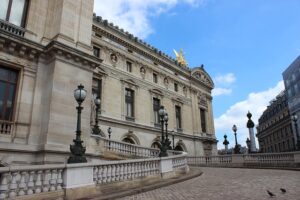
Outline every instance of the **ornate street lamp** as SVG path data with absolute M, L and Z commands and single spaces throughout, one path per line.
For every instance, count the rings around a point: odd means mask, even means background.
M 224 142 L 223 143 L 225 147 L 225 151 L 227 155 L 228 152 L 228 145 L 229 143 L 227 139 L 227 135 L 225 133 L 224 138 Z
M 83 107 L 81 105 L 84 100 L 86 96 L 87 92 L 82 84 L 80 84 L 76 90 L 74 92 L 74 96 L 78 104 L 77 108 L 76 106 L 77 112 L 77 122 L 76 139 L 73 139 L 74 144 L 72 145 L 70 145 L 71 156 L 69 157 L 67 162 L 70 163 L 86 163 L 87 161 L 86 157 L 85 156 L 86 147 L 83 147 L 81 137 L 81 112 L 83 109 Z
M 175 150 L 174 136 L 175 134 L 174 133 L 174 129 L 172 132 L 172 149 Z
M 110 141 L 112 130 L 110 126 L 107 130 L 109 139 L 109 150 L 110 148 L 110 144 L 111 146 Z
M 166 146 L 166 143 L 164 135 L 164 123 L 166 112 L 164 108 L 164 106 L 161 106 L 159 110 L 159 114 L 161 121 L 161 144 L 159 157 L 164 157 L 168 156 L 167 152 L 168 146 Z
M 169 150 L 170 150 L 173 148 L 169 145 L 171 145 L 171 142 L 168 137 L 168 113 L 166 112 L 164 117 L 165 127 L 165 131 L 166 135 L 165 142 L 168 149 Z
M 94 99 L 94 102 L 96 106 L 96 111 L 95 120 L 95 124 L 93 128 L 92 133 L 96 135 L 100 135 L 101 133 L 98 123 L 98 114 L 101 102 L 100 98 L 98 97 Z
M 237 129 L 236 125 L 233 125 L 232 130 L 234 131 L 235 139 L 235 143 L 234 152 L 235 154 L 239 154 L 240 152 L 239 146 L 238 146 L 236 133 Z
M 291 116 L 292 121 L 294 122 L 296 136 L 297 142 L 297 144 L 296 148 L 299 152 L 300 148 L 300 136 L 298 130 L 298 125 L 297 124 L 298 116 L 295 114 Z

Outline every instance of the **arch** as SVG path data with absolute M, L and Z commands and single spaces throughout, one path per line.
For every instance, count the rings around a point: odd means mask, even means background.
M 121 141 L 124 142 L 132 144 L 136 144 L 134 140 L 132 138 L 126 137 Z
M 181 146 L 177 144 L 177 145 L 174 150 L 179 151 L 184 151 L 182 147 Z
M 187 151 L 187 150 L 186 146 L 183 142 L 182 140 L 179 140 L 176 145 L 175 148 L 175 150 L 180 151 L 188 152 Z
M 140 145 L 140 142 L 137 136 L 134 134 L 132 133 L 134 132 L 130 131 L 121 137 L 121 141 L 123 141 L 128 143 Z
M 153 148 L 160 149 L 161 145 L 161 143 L 157 141 L 155 141 L 151 144 L 151 148 Z
M 160 138 L 160 136 L 156 136 L 153 140 L 151 144 L 151 148 L 156 148 L 160 149 L 161 145 Z

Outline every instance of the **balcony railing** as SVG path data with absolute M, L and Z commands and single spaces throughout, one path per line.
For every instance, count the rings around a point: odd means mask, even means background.
M 13 34 L 16 35 L 23 37 L 24 37 L 25 31 L 25 29 L 21 27 L 19 27 L 6 21 L 0 19 L 0 29 Z
M 11 135 L 14 127 L 14 123 L 12 122 L 0 120 L 0 135 L 2 134 L 7 135 Z

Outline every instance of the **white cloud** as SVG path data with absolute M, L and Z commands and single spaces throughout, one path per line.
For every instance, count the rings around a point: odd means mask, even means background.
M 223 95 L 227 95 L 231 94 L 232 90 L 227 88 L 220 88 L 222 87 L 218 88 L 219 87 L 215 88 L 214 88 L 212 92 L 212 96 L 215 96 L 213 97 Z
M 153 28 L 151 26 L 149 19 L 150 16 L 157 16 L 168 11 L 173 8 L 180 3 L 186 3 L 192 7 L 196 7 L 200 5 L 200 4 L 204 4 L 204 0 L 95 0 L 94 5 L 94 12 L 99 16 L 101 16 L 111 22 L 129 32 L 143 39 L 147 37 L 150 34 L 154 32 Z
M 232 73 L 227 73 L 227 74 L 215 76 L 214 81 L 217 87 L 213 89 L 212 94 L 215 98 L 215 96 L 228 95 L 232 93 L 232 89 L 228 87 L 230 86 L 235 82 L 236 78 L 234 74 Z
M 234 146 L 234 137 L 231 129 L 232 129 L 233 124 L 236 124 L 238 128 L 237 134 L 238 138 L 238 143 L 245 147 L 245 142 L 247 137 L 249 137 L 249 133 L 247 127 L 246 129 L 246 124 L 248 119 L 246 115 L 249 110 L 252 114 L 252 119 L 257 126 L 258 119 L 269 104 L 269 102 L 277 96 L 284 88 L 283 81 L 280 81 L 276 86 L 265 91 L 258 92 L 254 92 L 249 94 L 246 100 L 238 102 L 231 106 L 225 113 L 218 117 L 214 119 L 217 137 L 219 141 L 218 148 L 224 148 L 223 143 L 222 145 L 224 139 L 223 136 L 226 133 L 228 137 L 230 144 L 229 146 Z
M 228 73 L 224 75 L 220 75 L 216 77 L 215 78 L 214 80 L 216 84 L 233 84 L 231 83 L 235 82 L 236 78 L 234 74 L 232 73 Z

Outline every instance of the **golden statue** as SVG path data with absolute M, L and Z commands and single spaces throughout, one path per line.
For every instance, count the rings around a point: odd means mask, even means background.
M 175 50 L 173 50 L 176 56 L 176 59 L 179 64 L 186 67 L 187 65 L 187 63 L 184 57 L 182 49 L 181 48 L 179 53 Z

